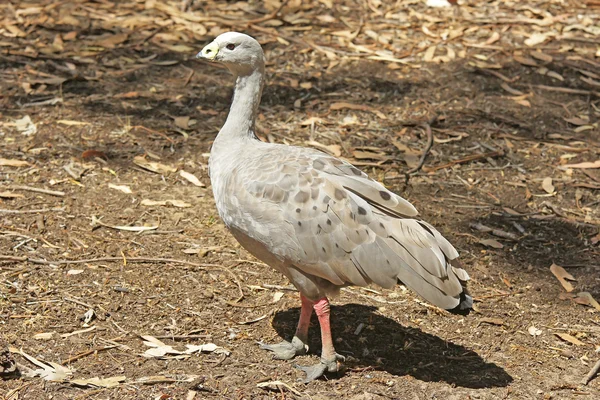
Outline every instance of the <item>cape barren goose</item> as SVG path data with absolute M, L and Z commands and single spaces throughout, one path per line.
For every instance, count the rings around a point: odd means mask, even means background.
M 349 163 L 313 149 L 261 142 L 255 134 L 255 123 L 265 76 L 265 58 L 260 44 L 250 36 L 235 31 L 220 35 L 198 53 L 198 58 L 224 64 L 235 77 L 235 90 L 230 112 L 211 149 L 209 165 L 211 183 L 218 212 L 227 227 L 241 245 L 256 257 L 285 275 L 299 291 L 302 307 L 296 332 L 291 342 L 261 346 L 273 352 L 276 359 L 288 359 L 305 352 L 310 318 L 314 309 L 320 322 L 322 345 L 320 363 L 309 367 L 299 367 L 307 373 L 306 381 L 316 379 L 326 371 L 337 371 L 343 358 L 335 352 L 330 331 L 330 308 L 328 298 L 347 285 L 364 286 L 373 283 L 385 288 L 391 288 L 400 282 L 434 305 L 452 311 L 466 313 L 472 308 L 472 299 L 466 292 L 465 283 L 469 278 L 465 271 L 451 261 L 459 256 L 454 247 L 432 226 L 417 218 L 417 211 L 409 202 L 386 188 Z

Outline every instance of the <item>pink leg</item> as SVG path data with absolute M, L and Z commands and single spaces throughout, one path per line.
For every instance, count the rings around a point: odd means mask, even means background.
M 313 310 L 313 302 L 301 295 L 302 306 L 299 320 L 295 334 L 291 342 L 284 341 L 278 344 L 268 345 L 270 344 L 261 344 L 260 348 L 271 351 L 275 354 L 272 356 L 276 359 L 283 359 L 288 360 L 294 358 L 296 355 L 305 354 L 307 350 L 308 331 Z
M 327 298 L 325 297 L 314 303 L 314 308 L 318 318 L 321 330 L 322 348 L 322 359 L 329 361 L 335 359 L 336 354 L 334 348 L 331 334 L 330 319 L 330 304 Z
M 338 360 L 343 361 L 344 358 L 336 353 L 334 348 L 331 334 L 330 317 L 330 305 L 328 299 L 325 297 L 316 301 L 313 306 L 319 320 L 321 330 L 322 350 L 320 363 L 312 366 L 296 366 L 307 374 L 304 380 L 305 383 L 318 378 L 323 375 L 326 371 L 335 372 L 339 370 Z
M 301 294 L 301 311 L 299 320 L 296 331 L 295 336 L 299 339 L 304 343 L 307 343 L 308 335 L 308 331 L 313 310 L 314 303 L 307 298 Z

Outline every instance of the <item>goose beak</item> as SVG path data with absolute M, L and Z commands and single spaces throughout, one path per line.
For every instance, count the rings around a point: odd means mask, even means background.
M 214 61 L 219 51 L 219 46 L 216 42 L 212 42 L 206 46 L 197 54 L 196 58 L 199 59 L 205 59 L 209 61 Z

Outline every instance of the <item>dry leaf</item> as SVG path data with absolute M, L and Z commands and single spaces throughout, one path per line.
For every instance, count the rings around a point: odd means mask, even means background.
M 33 338 L 37 340 L 48 340 L 52 339 L 55 333 L 56 332 L 45 332 L 43 333 L 39 333 L 34 335 Z
M 330 105 L 330 111 L 333 110 L 349 109 L 354 110 L 365 111 L 370 112 L 376 115 L 381 119 L 388 119 L 382 112 L 368 106 L 364 105 L 354 104 L 343 102 L 337 102 Z
M 544 42 L 548 39 L 548 37 L 552 35 L 551 33 L 545 33 L 535 32 L 527 39 L 524 42 L 527 46 L 532 47 L 536 45 L 540 44 Z
M 582 346 L 586 344 L 584 343 L 575 337 L 569 334 L 565 333 L 561 333 L 555 332 L 554 335 L 555 335 L 561 339 L 570 343 L 578 346 Z
M 551 177 L 548 177 L 544 178 L 541 185 L 543 189 L 544 190 L 549 194 L 553 194 L 555 191 L 555 187 L 553 186 L 553 182 Z
M 576 281 L 576 279 L 562 267 L 555 264 L 551 264 L 550 270 L 552 273 L 559 281 L 563 287 L 567 292 L 572 292 L 574 289 L 573 285 L 566 280 Z
M 579 126 L 589 124 L 589 119 L 585 119 L 576 117 L 571 117 L 573 118 L 563 118 L 565 121 L 571 124 Z
M 196 176 L 191 173 L 187 172 L 183 170 L 180 170 L 179 173 L 180 176 L 188 181 L 194 185 L 200 187 L 205 187 L 205 183 L 204 185 Z
M 309 126 L 315 124 L 322 124 L 323 122 L 324 121 L 320 118 L 316 117 L 311 117 L 301 122 L 300 123 L 301 126 Z
M 273 303 L 275 303 L 279 301 L 284 295 L 284 293 L 282 292 L 275 292 L 273 296 Z
M 20 354 L 33 364 L 41 368 L 42 369 L 31 370 L 23 375 L 33 377 L 39 376 L 46 380 L 56 382 L 65 382 L 74 372 L 68 368 L 62 366 L 62 365 L 51 362 L 42 362 L 35 358 L 27 354 L 23 351 L 15 348 L 9 348 L 10 352 Z
M 117 185 L 110 183 L 108 185 L 109 188 L 117 190 L 122 192 L 126 194 L 132 194 L 132 192 L 129 186 L 125 185 Z
M 101 226 L 114 229 L 119 230 L 134 232 L 141 232 L 158 229 L 159 225 L 151 226 L 114 226 L 106 224 L 102 222 L 96 217 L 92 215 L 92 219 L 91 224 L 93 227 L 97 226 Z
M 10 126 L 15 126 L 18 131 L 27 136 L 37 133 L 37 128 L 28 115 L 27 115 L 22 118 L 14 121 L 14 123 L 4 124 Z
M 538 50 L 531 52 L 530 54 L 533 58 L 549 63 L 553 61 L 553 57 L 542 52 Z
M 31 166 L 28 162 L 20 160 L 8 159 L 0 158 L 0 166 L 20 167 Z
M 81 157 L 85 160 L 87 160 L 93 158 L 100 158 L 105 160 L 109 160 L 108 159 L 107 155 L 103 152 L 95 150 L 87 150 L 82 153 Z
M 137 165 L 149 171 L 162 174 L 167 173 L 172 173 L 177 171 L 177 168 L 173 167 L 167 165 L 152 161 L 148 161 L 144 156 L 135 156 L 133 162 Z
M 84 270 L 72 269 L 68 271 L 67 270 L 67 275 L 76 275 L 80 274 L 84 272 Z
M 523 65 L 535 67 L 539 66 L 538 65 L 535 60 L 534 60 L 531 58 L 518 55 L 514 55 L 513 58 L 516 61 Z
M 125 42 L 128 38 L 128 34 L 124 33 L 120 33 L 120 34 L 113 35 L 96 42 L 96 45 L 103 47 L 109 48 L 113 48 L 118 45 Z
M 188 129 L 197 122 L 188 116 L 179 116 L 181 117 L 176 117 L 174 118 L 174 122 L 176 126 L 182 129 Z
M 0 192 L 0 198 L 5 198 L 9 199 L 14 198 L 24 198 L 24 195 L 7 191 L 3 191 L 5 192 Z
M 488 324 L 500 326 L 504 325 L 504 323 L 502 319 L 496 318 L 481 318 L 479 321 L 482 323 L 486 323 Z
M 593 297 L 589 292 L 580 292 L 576 295 L 578 296 L 575 300 L 578 298 L 586 300 L 588 305 L 590 305 L 596 309 L 596 310 L 600 311 L 600 305 Z
M 492 239 L 483 239 L 479 241 L 479 243 L 484 245 L 485 246 L 494 248 L 498 249 L 502 249 L 504 247 L 503 244 L 496 240 Z
M 600 160 L 597 160 L 593 162 L 584 162 L 576 164 L 567 164 L 561 167 L 566 168 L 589 169 L 591 169 L 600 168 Z
M 369 151 L 354 150 L 352 153 L 354 158 L 358 160 L 365 160 L 363 159 L 371 160 L 375 160 L 384 161 L 390 159 L 388 158 L 390 157 L 385 154 L 381 153 L 377 153 Z
M 426 62 L 431 62 L 433 59 L 435 54 L 436 48 L 436 46 L 430 46 L 425 52 L 423 56 L 423 60 Z
M 542 330 L 539 329 L 534 326 L 530 326 L 528 329 L 529 334 L 535 337 L 536 336 L 538 336 L 542 334 Z
M 143 199 L 140 204 L 146 206 L 160 206 L 171 205 L 175 207 L 182 208 L 187 208 L 192 206 L 192 205 L 183 201 L 179 200 L 166 200 L 158 201 L 147 199 Z
M 95 377 L 87 379 L 73 379 L 68 382 L 77 386 L 90 387 L 109 388 L 118 386 L 127 379 L 126 376 L 113 376 L 115 377 L 103 378 Z
M 341 156 L 341 151 L 342 149 L 340 145 L 325 145 L 316 141 L 308 141 L 305 143 L 309 146 L 310 146 L 314 147 L 329 154 L 339 157 Z
M 228 356 L 231 352 L 227 350 L 212 343 L 208 343 L 206 344 L 198 345 L 186 344 L 187 351 L 186 349 L 184 354 L 192 354 L 198 352 L 213 352 L 216 354 L 224 354 Z
M 79 126 L 88 125 L 91 123 L 87 122 L 80 121 L 66 120 L 57 120 L 56 123 L 65 125 L 70 126 Z

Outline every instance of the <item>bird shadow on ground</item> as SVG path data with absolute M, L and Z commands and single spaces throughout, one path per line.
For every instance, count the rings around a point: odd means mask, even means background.
M 391 319 L 378 314 L 375 307 L 356 304 L 346 304 L 339 306 L 332 306 L 332 330 L 334 338 L 339 338 L 336 342 L 336 351 L 345 356 L 349 356 L 345 364 L 345 368 L 363 370 L 369 368 L 386 371 L 397 376 L 409 375 L 423 381 L 437 382 L 442 381 L 452 385 L 471 388 L 505 387 L 514 380 L 504 369 L 493 363 L 486 362 L 476 353 L 469 349 L 424 332 L 419 329 L 404 326 Z M 279 335 L 287 340 L 293 336 L 299 313 L 299 307 L 279 312 L 274 317 L 273 326 Z M 318 323 L 313 315 L 309 336 L 309 346 L 311 350 L 320 348 L 320 336 Z M 364 328 L 360 334 L 356 335 L 355 330 L 363 322 Z

